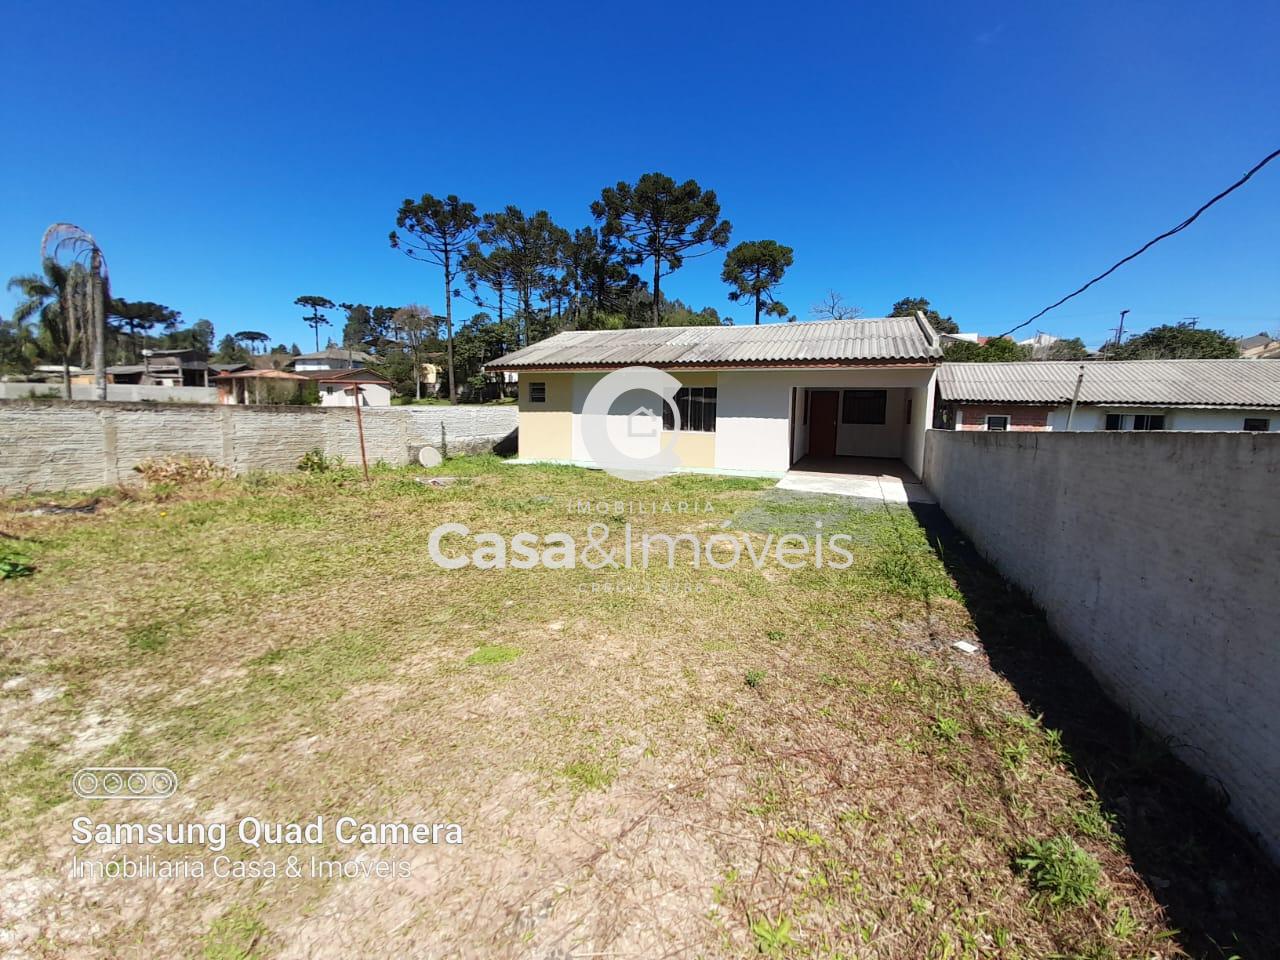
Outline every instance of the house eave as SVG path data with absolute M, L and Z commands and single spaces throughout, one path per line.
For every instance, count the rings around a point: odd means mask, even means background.
M 807 369 L 820 370 L 863 368 L 902 368 L 917 369 L 936 368 L 942 362 L 940 358 L 921 358 L 917 359 L 865 359 L 842 361 L 779 361 L 691 362 L 591 364 L 567 363 L 563 364 L 509 365 L 492 362 L 482 368 L 487 372 L 601 372 L 636 366 L 649 366 L 664 370 L 693 370 L 709 372 L 749 369 L 763 371 L 773 370 L 786 371 Z

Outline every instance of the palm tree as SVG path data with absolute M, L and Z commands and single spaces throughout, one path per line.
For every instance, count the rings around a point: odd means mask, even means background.
M 30 371 L 32 365 L 38 354 L 38 349 L 33 332 L 27 322 L 0 318 L 0 374 L 12 372 L 26 373 Z
M 87 299 L 89 287 L 87 270 L 77 264 L 68 269 L 49 257 L 43 261 L 43 276 L 36 274 L 14 276 L 8 283 L 8 289 L 17 290 L 24 299 L 13 311 L 12 321 L 21 324 L 37 317 L 41 335 L 54 355 L 62 361 L 65 399 L 71 399 L 71 386 L 69 368 L 72 354 L 78 345 L 83 332 L 76 318 L 88 315 L 76 301 Z

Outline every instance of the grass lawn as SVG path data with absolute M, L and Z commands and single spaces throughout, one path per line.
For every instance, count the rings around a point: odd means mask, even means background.
M 1197 812 L 1167 754 L 1099 707 L 1062 734 L 1029 708 L 1016 657 L 1066 664 L 1045 685 L 1087 706 L 1098 698 L 1051 643 L 1038 616 L 979 562 L 940 552 L 911 511 L 863 502 L 782 494 L 765 481 L 680 476 L 640 485 L 573 468 L 510 466 L 492 458 L 460 458 L 434 470 L 378 470 L 368 487 L 350 470 L 101 494 L 94 513 L 30 513 L 35 504 L 84 502 L 78 497 L 29 498 L 0 505 L 0 547 L 29 555 L 34 575 L 0 581 L 0 948 L 21 956 L 350 956 L 1096 958 L 1227 956 L 1276 933 L 1247 845 L 1224 849 Z M 99 821 L 370 820 L 456 822 L 465 831 L 462 845 L 251 848 L 229 837 L 229 857 L 408 860 L 408 877 L 86 880 L 67 876 L 71 857 L 214 858 L 198 848 L 73 846 L 70 820 L 83 813 Z M 591 522 L 646 532 L 745 532 L 756 541 L 814 526 L 854 538 L 851 569 L 691 568 L 687 549 L 674 570 L 440 569 L 427 558 L 427 533 L 447 520 L 501 533 L 566 531 L 585 543 Z M 172 767 L 181 786 L 165 801 L 78 800 L 69 777 L 85 764 Z M 601 517 L 568 511 L 577 500 L 690 504 L 694 511 Z M 1188 816 L 1186 849 L 1168 844 L 1155 825 Z M 417 481 L 433 474 L 459 478 L 438 488 Z M 983 645 L 976 655 L 951 648 L 961 638 Z

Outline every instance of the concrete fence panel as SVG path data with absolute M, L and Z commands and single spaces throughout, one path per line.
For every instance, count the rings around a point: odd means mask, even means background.
M 241 473 L 253 470 L 285 471 L 294 469 L 301 455 L 316 448 L 353 464 L 361 460 L 355 410 L 351 407 L 223 406 L 217 405 L 40 400 L 0 401 L 0 493 L 52 489 L 87 489 L 129 480 L 140 461 L 169 454 L 208 458 Z M 440 447 L 442 426 L 450 453 L 489 451 L 509 442 L 517 427 L 517 410 L 512 404 L 489 407 L 419 407 L 361 408 L 368 461 L 404 465 L 421 446 Z
M 1280 592 L 1280 434 L 1165 432 L 1008 433 L 928 431 L 923 479 L 953 522 L 1002 573 L 1036 599 L 1054 629 L 1117 700 L 1151 728 L 1166 736 L 1187 763 L 1223 784 L 1234 813 L 1280 859 L 1280 621 L 1275 608 Z

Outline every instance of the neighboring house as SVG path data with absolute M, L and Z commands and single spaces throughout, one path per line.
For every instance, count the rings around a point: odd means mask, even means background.
M 373 371 L 364 369 L 349 369 L 332 371 L 306 371 L 302 375 L 317 382 L 321 406 L 354 406 L 357 385 L 362 407 L 390 407 L 394 388 L 389 379 Z
M 218 402 L 222 404 L 281 404 L 298 402 L 301 388 L 310 380 L 307 376 L 279 370 L 249 368 L 242 365 L 242 369 L 217 374 L 212 380 L 218 391 Z
M 138 364 L 107 366 L 106 372 L 109 383 L 172 387 L 207 387 L 212 385 L 211 380 L 217 372 L 192 349 L 175 349 L 171 350 L 143 350 L 142 362 Z
M 251 364 L 240 362 L 233 363 L 210 363 L 209 366 L 212 372 L 211 375 L 215 377 L 220 374 L 237 372 L 250 369 Z
M 611 370 L 635 366 L 658 367 L 683 384 L 676 398 L 681 422 L 677 430 L 671 410 L 652 416 L 660 444 L 675 449 L 681 469 L 778 477 L 805 456 L 820 461 L 839 456 L 899 458 L 918 475 L 922 468 L 925 428 L 931 423 L 935 376 L 942 352 L 938 336 L 922 315 L 912 318 L 866 319 L 726 327 L 701 326 L 564 332 L 486 364 L 486 372 L 518 373 L 520 459 L 595 465 L 582 437 L 583 407 L 590 389 Z M 608 419 L 624 432 L 638 414 L 639 402 L 630 410 L 615 410 Z
M 316 383 L 321 406 L 350 406 L 355 404 L 353 386 L 358 384 L 362 407 L 391 407 L 393 385 L 387 378 L 370 370 L 356 369 L 331 371 L 321 370 L 302 372 L 250 368 L 220 374 L 213 379 L 219 391 L 219 402 L 225 404 L 285 404 L 302 402 L 303 390 L 308 383 Z
M 310 371 L 327 370 L 361 369 L 372 363 L 374 359 L 371 355 L 359 350 L 336 347 L 329 347 L 324 350 L 314 353 L 302 354 L 294 358 L 286 365 L 296 372 L 303 373 Z
M 943 363 L 937 379 L 937 404 L 940 425 L 959 430 L 1065 430 L 1083 430 L 1142 430 L 1263 431 L 1280 430 L 1280 364 L 1242 360 L 1033 361 L 993 363 Z M 1078 403 L 1074 415 L 1070 415 L 1072 396 L 1082 370 Z
M 1248 359 L 1267 359 L 1280 358 L 1280 340 L 1274 339 L 1266 333 L 1260 333 L 1256 335 L 1235 341 L 1241 352 L 1241 357 Z

